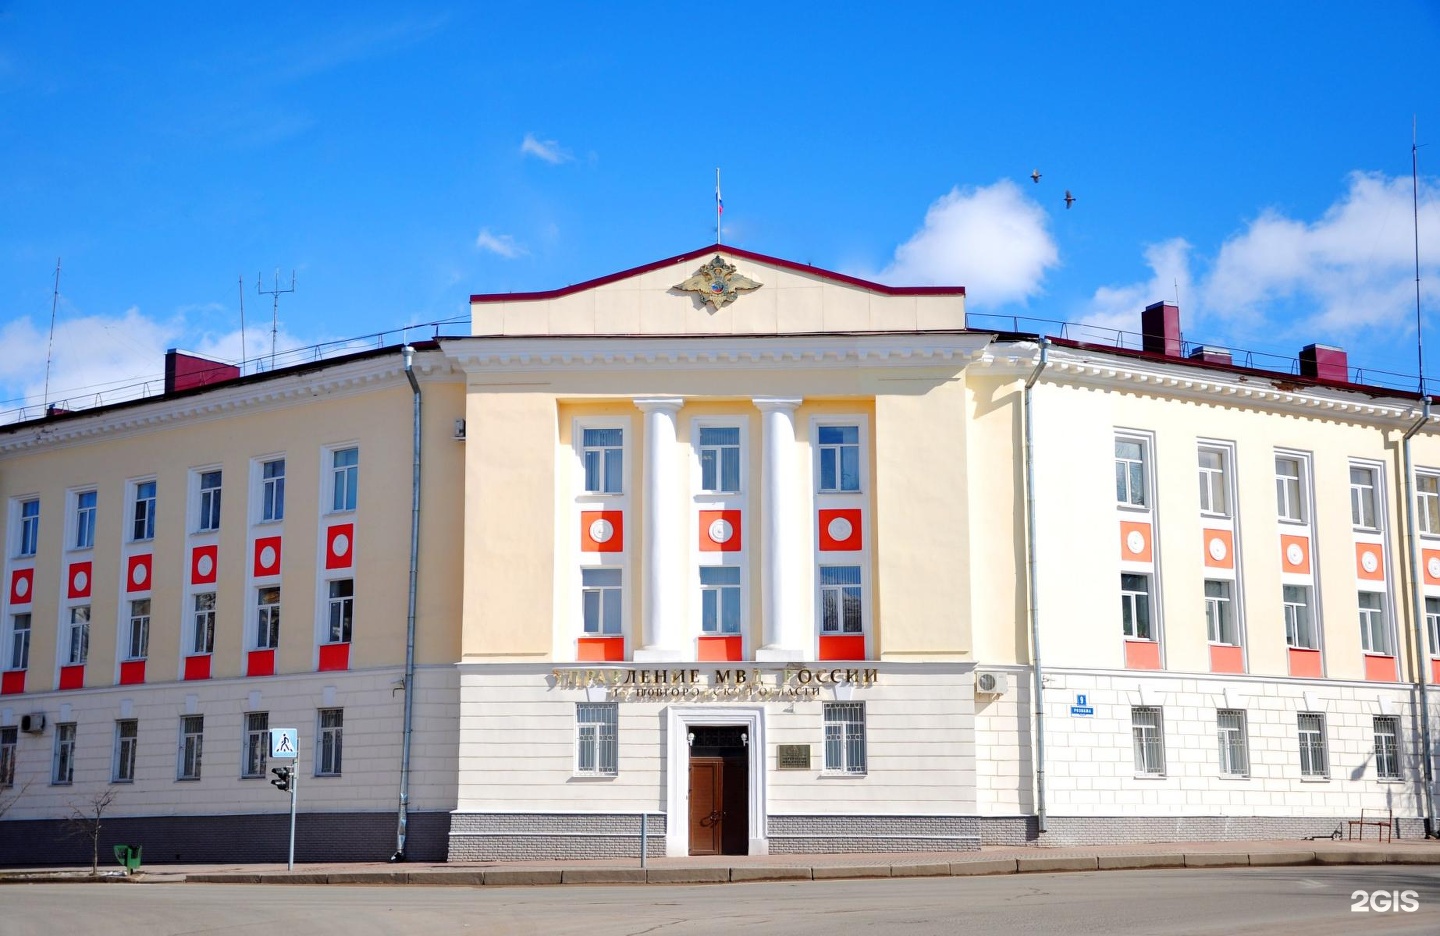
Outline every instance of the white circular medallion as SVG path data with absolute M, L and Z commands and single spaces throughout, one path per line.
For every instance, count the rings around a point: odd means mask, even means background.
M 1432 578 L 1440 579 L 1440 557 L 1433 557 L 1428 560 L 1427 567 L 1429 574 Z
M 263 547 L 260 553 L 260 563 L 262 568 L 269 568 L 274 565 L 277 557 L 275 547 L 267 545 Z
M 138 586 L 144 585 L 147 579 L 147 568 L 145 564 L 141 563 L 136 563 L 133 568 L 131 574 L 132 582 Z
M 827 530 L 828 534 L 833 540 L 842 542 L 848 540 L 851 536 L 853 532 L 853 527 L 851 523 L 843 517 L 835 517 L 827 526 Z
M 333 550 L 335 555 L 342 557 L 348 554 L 350 547 L 350 542 L 349 537 L 345 534 L 341 533 L 336 535 L 333 540 Z
M 86 589 L 88 582 L 88 576 L 84 570 L 78 570 L 74 573 L 73 580 L 73 589 L 77 592 L 82 592 Z
M 16 595 L 23 599 L 28 594 L 30 586 L 30 582 L 28 577 L 17 577 L 14 588 Z
M 1211 538 L 1208 544 L 1208 551 L 1213 560 L 1218 561 L 1224 561 L 1228 553 L 1228 549 L 1223 538 L 1217 536 Z
M 1126 547 L 1130 553 L 1138 555 L 1143 553 L 1145 546 L 1145 537 L 1139 530 L 1131 530 L 1126 537 Z
M 1289 564 L 1294 566 L 1298 566 L 1302 564 L 1304 559 L 1304 550 L 1298 543 L 1290 543 L 1286 549 L 1286 558 Z
M 717 544 L 725 544 L 734 536 L 734 530 L 732 524 L 723 518 L 717 518 L 710 523 L 707 533 L 710 539 Z
M 1365 550 L 1361 556 L 1361 565 L 1365 572 L 1369 573 L 1373 573 L 1377 570 L 1379 563 L 1376 555 L 1373 551 Z
M 196 570 L 199 576 L 203 578 L 209 577 L 214 570 L 214 561 L 209 554 L 202 554 L 198 559 L 196 565 Z
M 614 535 L 614 528 L 612 523 L 604 518 L 593 520 L 589 527 L 589 537 L 598 544 L 607 543 Z M 338 541 L 337 537 L 337 552 L 339 552 Z

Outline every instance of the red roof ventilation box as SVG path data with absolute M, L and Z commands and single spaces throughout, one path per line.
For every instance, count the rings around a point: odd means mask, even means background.
M 1162 354 L 1168 357 L 1183 357 L 1179 307 L 1175 303 L 1159 302 L 1147 306 L 1142 314 L 1142 349 L 1146 352 Z
M 223 383 L 238 378 L 241 373 L 240 367 L 205 358 L 195 354 L 174 349 L 168 349 L 165 358 L 165 394 Z
M 1345 383 L 1349 381 L 1348 359 L 1347 352 L 1340 348 L 1317 344 L 1311 344 L 1302 349 L 1299 356 L 1301 376 L 1323 381 Z

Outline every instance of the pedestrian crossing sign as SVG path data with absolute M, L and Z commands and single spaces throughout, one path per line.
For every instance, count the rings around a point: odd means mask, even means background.
M 298 729 L 292 728 L 270 729 L 270 756 L 274 758 L 296 758 L 298 751 Z

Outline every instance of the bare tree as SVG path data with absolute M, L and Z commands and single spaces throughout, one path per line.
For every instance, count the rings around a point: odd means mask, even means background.
M 28 789 L 32 781 L 28 780 L 17 790 L 12 789 L 7 792 L 0 792 L 0 818 L 3 818 L 10 809 L 25 793 Z
M 112 788 L 106 788 L 95 793 L 81 803 L 70 802 L 71 816 L 66 822 L 67 835 L 88 838 L 92 847 L 92 876 L 98 876 L 99 841 L 104 813 L 116 798 L 118 792 Z

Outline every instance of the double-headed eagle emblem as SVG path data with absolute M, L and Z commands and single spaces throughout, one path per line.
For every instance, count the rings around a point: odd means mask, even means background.
M 674 288 L 683 291 L 696 293 L 716 310 L 736 299 L 741 292 L 759 288 L 762 284 L 737 273 L 735 265 L 726 263 L 718 253 L 713 259 L 702 265 L 695 274 Z

